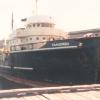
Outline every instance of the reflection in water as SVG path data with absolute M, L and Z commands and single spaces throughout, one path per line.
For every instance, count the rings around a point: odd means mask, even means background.
M 0 76 L 0 90 L 3 89 L 13 89 L 24 88 L 28 88 L 30 87 L 22 84 L 18 84 L 11 81 L 7 80 L 4 78 Z

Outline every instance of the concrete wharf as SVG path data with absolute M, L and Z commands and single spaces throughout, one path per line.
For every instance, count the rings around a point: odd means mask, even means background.
M 35 81 L 30 81 L 18 78 L 19 77 L 7 76 L 9 75 L 0 74 L 0 76 L 1 76 L 11 81 L 21 84 L 27 85 L 33 87 L 31 88 L 17 89 L 5 90 L 1 90 L 0 93 L 0 100 L 100 100 L 100 84 L 80 85 L 69 85 L 69 86 L 67 85 L 53 84 L 45 82 Z
M 20 89 L 4 90 L 0 91 L 0 100 L 100 100 L 100 84 L 92 84 L 90 85 L 82 85 L 68 86 L 64 86 L 50 87 L 32 88 L 24 89 Z

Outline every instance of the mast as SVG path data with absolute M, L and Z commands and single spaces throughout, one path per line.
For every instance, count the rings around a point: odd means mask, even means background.
M 37 4 L 38 0 L 35 0 L 36 8 L 36 16 L 38 13 L 38 9 Z
M 13 17 L 13 13 L 12 11 L 12 16 L 11 23 L 12 33 L 13 31 L 13 25 L 14 21 Z

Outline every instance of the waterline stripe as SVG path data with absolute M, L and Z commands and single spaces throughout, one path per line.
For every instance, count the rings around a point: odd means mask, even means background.
M 27 70 L 33 70 L 33 68 L 29 67 L 14 67 L 14 69 L 18 69 Z
M 33 68 L 29 67 L 14 67 L 12 68 L 17 69 L 28 70 L 33 70 Z M 0 65 L 1 68 L 11 68 L 11 66 L 8 66 Z
M 5 68 L 12 68 L 10 66 L 0 65 L 0 67 Z

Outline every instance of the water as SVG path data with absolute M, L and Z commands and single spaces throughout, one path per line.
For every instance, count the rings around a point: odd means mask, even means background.
M 15 89 L 24 88 L 28 88 L 30 87 L 22 84 L 18 84 L 8 80 L 0 76 L 0 90 L 4 90 L 7 89 L 5 90 L 10 89 Z

